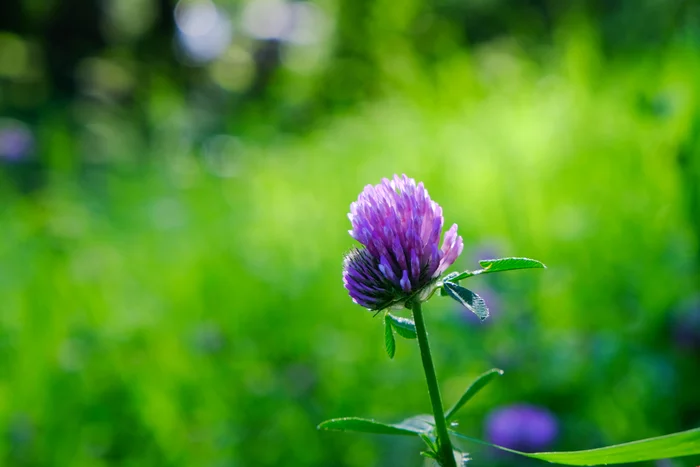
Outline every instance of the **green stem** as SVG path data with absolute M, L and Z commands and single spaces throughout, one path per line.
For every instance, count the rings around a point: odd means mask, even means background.
M 420 303 L 415 301 L 411 307 L 413 314 L 419 346 L 429 392 L 435 423 L 437 433 L 438 455 L 440 459 L 440 464 L 445 467 L 457 467 L 453 452 L 452 444 L 449 437 L 436 374 L 431 355 L 427 333 Z

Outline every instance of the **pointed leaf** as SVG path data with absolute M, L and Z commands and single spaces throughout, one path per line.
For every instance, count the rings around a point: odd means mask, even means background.
M 414 321 L 408 318 L 398 317 L 394 316 L 390 314 L 387 314 L 387 319 L 391 321 L 391 324 L 398 334 L 403 337 L 409 339 L 415 339 L 417 336 Z
M 485 272 L 487 270 L 483 269 L 479 269 L 481 270 L 469 271 L 465 271 L 460 273 L 453 277 L 450 281 L 451 282 L 457 283 L 462 280 L 472 276 L 481 274 Z
M 509 257 L 510 258 L 491 259 L 478 261 L 483 269 L 471 271 L 466 271 L 456 274 L 452 273 L 444 278 L 443 282 L 449 281 L 456 283 L 469 277 L 482 274 L 512 270 L 539 268 L 547 268 L 544 264 L 536 260 L 527 258 Z
M 388 312 L 385 316 L 384 324 L 385 334 L 385 345 L 386 351 L 390 359 L 393 359 L 395 352 L 395 340 L 392 327 Z
M 489 312 L 484 300 L 475 293 L 452 282 L 444 282 L 444 288 L 449 296 L 457 301 L 474 313 L 483 321 L 489 316 Z
M 456 272 L 452 272 L 446 275 L 442 278 L 442 282 L 450 282 L 454 280 L 452 279 L 460 275 L 460 273 Z
M 438 288 L 440 289 L 440 296 L 446 296 L 448 295 L 444 288 L 444 283 L 447 282 L 457 282 L 453 279 L 459 276 L 464 273 L 454 272 L 452 272 L 444 276 L 438 284 Z
M 512 270 L 538 268 L 547 268 L 542 262 L 533 259 L 518 257 L 508 257 L 510 258 L 491 259 L 479 261 L 480 265 L 484 268 L 485 272 L 498 272 Z
M 449 422 L 456 414 L 458 410 L 462 407 L 475 395 L 484 387 L 488 384 L 497 376 L 503 375 L 503 370 L 495 368 L 480 375 L 466 390 L 461 397 L 455 404 L 446 414 L 446 418 Z
M 628 463 L 696 455 L 700 454 L 700 427 L 688 431 L 616 445 L 588 450 L 561 452 L 525 453 L 496 445 L 455 432 L 450 430 L 456 437 L 520 455 L 557 464 L 586 466 Z
M 417 433 L 426 433 L 432 435 L 434 427 L 434 416 L 427 414 L 421 414 L 406 419 L 401 422 L 395 426 L 399 427 L 413 431 Z
M 477 271 L 464 271 L 460 273 L 458 272 L 454 272 L 449 274 L 444 277 L 439 285 L 441 286 L 440 291 L 440 296 L 447 296 L 448 294 L 443 285 L 448 282 L 458 283 L 459 281 L 474 275 L 480 274 L 482 270 Z
M 335 419 L 325 421 L 318 425 L 318 429 L 322 430 L 339 431 L 347 431 L 368 433 L 394 435 L 403 435 L 414 436 L 429 433 L 433 430 L 432 417 L 428 415 L 419 415 L 405 420 L 396 424 L 388 424 L 369 419 L 364 419 L 355 417 L 351 417 Z

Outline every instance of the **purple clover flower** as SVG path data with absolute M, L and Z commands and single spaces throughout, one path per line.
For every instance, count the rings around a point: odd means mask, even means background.
M 31 133 L 25 125 L 10 119 L 9 123 L 4 122 L 0 122 L 0 159 L 4 159 L 11 162 L 15 162 L 24 159 L 32 151 L 34 141 Z
M 700 296 L 695 296 L 687 300 L 682 304 L 672 322 L 672 331 L 673 337 L 677 345 L 682 349 L 688 351 L 700 351 Z
M 367 185 L 356 201 L 350 205 L 349 218 L 353 227 L 348 233 L 365 248 L 354 248 L 345 256 L 343 278 L 345 286 L 354 302 L 370 310 L 377 311 L 389 307 L 405 305 L 406 300 L 416 295 L 419 300 L 426 300 L 432 290 L 431 285 L 457 258 L 462 252 L 463 242 L 455 224 L 447 231 L 441 249 L 439 243 L 444 221 L 441 207 L 431 199 L 422 182 L 417 184 L 414 179 L 403 176 L 394 175 L 393 180 L 385 179 L 377 186 Z
M 543 408 L 526 404 L 515 404 L 494 410 L 486 418 L 486 436 L 491 443 L 526 452 L 534 452 L 548 449 L 556 438 L 559 429 L 557 420 L 551 412 Z

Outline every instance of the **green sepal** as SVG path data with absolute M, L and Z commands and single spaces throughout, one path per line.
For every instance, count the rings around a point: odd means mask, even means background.
M 489 315 L 489 312 L 484 300 L 480 296 L 473 292 L 452 282 L 443 282 L 443 288 L 449 296 L 460 303 L 479 317 L 481 321 L 485 320 Z
M 418 415 L 404 420 L 396 424 L 389 424 L 380 422 L 370 419 L 351 417 L 327 420 L 318 425 L 318 430 L 343 431 L 369 433 L 377 434 L 396 435 L 419 436 L 422 434 L 431 434 L 434 428 L 434 418 L 430 415 Z
M 445 416 L 447 421 L 450 421 L 462 407 L 482 389 L 487 385 L 497 376 L 503 375 L 503 370 L 495 368 L 480 375 L 477 379 L 473 381 L 453 407 L 448 410 Z
M 700 427 L 690 430 L 663 436 L 600 448 L 587 450 L 562 452 L 525 453 L 496 445 L 450 430 L 451 434 L 458 438 L 488 446 L 519 455 L 545 461 L 556 464 L 585 466 L 630 463 L 687 456 L 700 454 Z
M 417 337 L 415 325 L 414 321 L 408 318 L 398 317 L 394 316 L 388 313 L 386 319 L 390 321 L 391 325 L 398 334 L 402 337 L 409 339 L 416 339 Z
M 387 312 L 384 320 L 385 342 L 385 346 L 387 354 L 391 360 L 394 358 L 396 348 L 396 344 L 393 332 L 391 321 Z

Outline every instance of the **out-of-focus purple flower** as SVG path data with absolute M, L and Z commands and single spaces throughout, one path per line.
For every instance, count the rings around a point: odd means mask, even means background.
M 700 351 L 700 297 L 693 297 L 684 303 L 674 318 L 672 331 L 674 339 L 677 345 L 683 349 L 693 351 Z
M 33 138 L 31 132 L 24 124 L 10 120 L 9 122 L 4 122 L 0 121 L 0 158 L 9 161 L 18 161 L 27 157 L 33 149 Z
M 346 255 L 344 262 L 343 280 L 346 288 L 354 302 L 371 310 L 379 310 L 392 306 L 403 305 L 408 298 L 416 294 L 419 300 L 425 299 L 431 290 L 429 286 L 451 265 L 462 252 L 463 242 L 455 224 L 447 231 L 441 249 L 439 245 L 444 220 L 441 207 L 431 199 L 424 185 L 404 175 L 400 177 L 395 175 L 393 180 L 383 179 L 381 184 L 374 186 L 368 184 L 350 208 L 349 218 L 352 225 L 350 235 L 365 247 L 360 249 L 354 248 Z
M 548 449 L 554 441 L 558 433 L 558 422 L 551 412 L 543 408 L 526 404 L 516 404 L 494 410 L 487 416 L 485 424 L 486 436 L 491 443 L 526 452 L 534 452 Z

